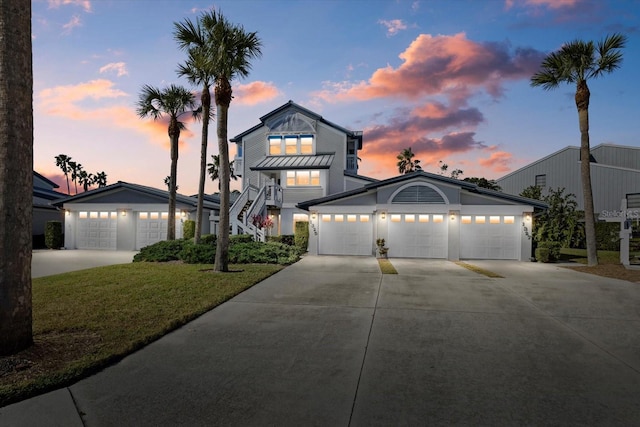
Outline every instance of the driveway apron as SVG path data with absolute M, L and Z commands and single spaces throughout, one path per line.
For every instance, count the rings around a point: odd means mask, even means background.
M 85 426 L 314 426 L 481 425 L 640 425 L 640 285 L 583 274 L 555 266 L 536 263 L 478 261 L 470 263 L 500 274 L 503 278 L 490 278 L 443 260 L 391 259 L 399 275 L 381 275 L 375 258 L 308 256 L 176 331 L 100 373 L 67 388 Z M 24 403 L 7 408 L 15 413 Z

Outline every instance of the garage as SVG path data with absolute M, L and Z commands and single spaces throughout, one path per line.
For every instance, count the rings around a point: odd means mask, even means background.
M 461 222 L 460 227 L 461 240 L 460 249 L 460 257 L 464 259 L 519 259 L 520 235 L 519 222 L 514 215 L 462 215 L 460 218 Z
M 77 245 L 79 249 L 100 249 L 115 250 L 117 246 L 117 212 L 113 211 L 80 211 L 78 215 L 77 240 Z
M 168 221 L 168 212 L 137 212 L 136 235 L 136 250 L 167 239 Z
M 373 222 L 370 214 L 354 214 L 347 213 L 343 214 L 323 214 L 320 216 L 319 231 L 322 237 L 319 242 L 319 254 L 344 255 L 372 255 L 373 251 Z
M 395 257 L 428 258 L 447 258 L 448 251 L 447 244 L 447 226 L 444 214 L 405 214 L 393 213 L 389 215 L 389 225 L 388 238 L 385 245 L 389 248 L 389 257 Z

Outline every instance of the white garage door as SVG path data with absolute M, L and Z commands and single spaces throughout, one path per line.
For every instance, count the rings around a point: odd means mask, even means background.
M 167 239 L 168 219 L 168 212 L 138 212 L 137 222 L 136 247 L 138 250 L 144 247 Z
M 515 216 L 491 215 L 462 215 L 460 227 L 460 257 L 466 259 L 519 259 L 519 239 L 520 231 Z
M 446 216 L 442 214 L 389 214 L 389 221 L 388 238 L 385 245 L 390 248 L 388 253 L 389 257 L 442 258 L 447 258 L 448 252 L 448 242 Z
M 77 240 L 77 245 L 78 249 L 100 249 L 115 250 L 117 246 L 117 212 L 80 211 L 78 215 Z
M 367 214 L 321 214 L 319 228 L 319 253 L 327 255 L 372 255 L 373 251 L 373 225 L 371 215 Z

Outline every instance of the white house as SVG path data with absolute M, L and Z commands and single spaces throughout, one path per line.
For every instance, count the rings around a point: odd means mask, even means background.
M 452 260 L 467 259 L 494 259 L 529 260 L 531 256 L 531 228 L 534 209 L 545 209 L 546 205 L 541 202 L 482 188 L 467 182 L 419 171 L 365 185 L 360 188 L 297 204 L 299 208 L 310 211 L 310 234 L 309 253 L 314 254 L 341 255 L 374 255 L 376 248 L 376 239 L 385 239 L 389 257 L 436 258 Z
M 640 207 L 640 147 L 626 146 L 610 144 L 601 144 L 591 148 L 591 153 L 590 157 L 592 189 L 596 214 L 606 211 L 611 211 L 620 209 L 622 199 L 627 198 L 629 207 Z M 571 193 L 575 195 L 579 210 L 584 209 L 580 171 L 580 147 L 568 146 L 502 177 L 496 180 L 504 193 L 519 194 L 527 187 L 537 185 L 545 191 L 549 189 L 565 188 L 565 194 Z
M 58 200 L 54 204 L 65 211 L 65 249 L 75 249 L 138 250 L 145 246 L 167 239 L 169 192 L 161 190 L 120 181 L 114 184 Z M 188 219 L 195 220 L 196 214 L 197 198 L 177 194 L 176 200 L 176 238 L 182 237 L 182 223 Z M 215 228 L 219 215 L 219 203 L 208 197 L 204 202 L 204 209 L 202 229 L 203 234 L 215 233 Z
M 260 123 L 229 140 L 237 145 L 237 154 L 234 160 L 234 173 L 242 178 L 242 193 L 231 207 L 230 218 L 233 231 L 255 233 L 251 220 L 254 215 L 268 216 L 274 221 L 274 227 L 269 231 L 273 234 L 293 234 L 295 221 L 308 221 L 308 213 L 298 208 L 297 204 L 304 201 L 330 195 L 361 186 L 376 180 L 358 175 L 358 152 L 362 147 L 362 132 L 349 130 L 326 120 L 321 116 L 290 101 L 260 118 Z

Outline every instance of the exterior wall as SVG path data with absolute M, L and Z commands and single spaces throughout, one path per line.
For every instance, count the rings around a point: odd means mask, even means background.
M 45 232 L 46 223 L 49 221 L 59 221 L 64 224 L 64 213 L 55 209 L 49 209 L 34 207 L 33 210 L 33 228 L 32 235 L 43 235 Z
M 607 144 L 603 144 L 592 148 L 591 153 L 597 163 L 607 165 L 623 168 L 634 169 L 638 169 L 640 166 L 640 147 L 630 147 Z
M 242 178 L 243 189 L 250 185 L 259 186 L 261 182 L 259 171 L 253 171 L 249 168 L 256 166 L 260 160 L 264 159 L 267 153 L 267 127 L 262 127 L 251 134 L 246 136 L 243 140 L 244 141 L 243 162 L 244 168 Z

